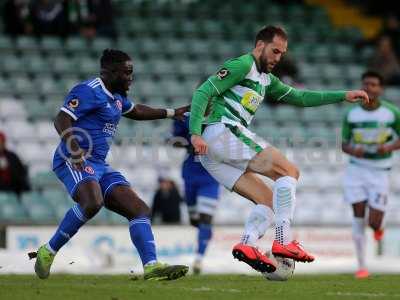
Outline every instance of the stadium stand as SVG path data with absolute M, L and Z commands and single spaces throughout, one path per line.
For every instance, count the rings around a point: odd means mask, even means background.
M 192 91 L 201 80 L 215 71 L 224 60 L 250 50 L 256 30 L 266 23 L 281 23 L 289 32 L 289 51 L 299 66 L 301 82 L 308 88 L 345 89 L 358 87 L 361 74 L 373 50 L 368 46 L 359 51 L 352 46 L 363 36 L 357 28 L 349 27 L 333 28 L 324 9 L 299 3 L 282 6 L 272 1 L 254 1 L 255 5 L 243 6 L 240 11 L 234 9 L 234 5 L 212 0 L 179 2 L 163 1 L 135 1 L 115 0 L 117 10 L 125 14 L 115 20 L 119 35 L 117 41 L 101 37 L 88 40 L 74 35 L 65 39 L 50 36 L 39 39 L 29 36 L 10 37 L 0 34 L 0 126 L 8 135 L 11 148 L 21 155 L 30 168 L 33 191 L 23 195 L 20 202 L 12 195 L 0 193 L 0 223 L 32 223 L 43 224 L 54 223 L 61 218 L 70 204 L 66 194 L 51 171 L 52 154 L 59 139 L 51 123 L 67 91 L 75 83 L 97 73 L 99 53 L 106 47 L 117 47 L 128 52 L 134 59 L 135 80 L 131 96 L 136 101 L 162 107 L 190 103 Z M 297 224 L 350 224 L 350 209 L 342 202 L 341 176 L 345 159 L 338 148 L 338 130 L 346 105 L 332 105 L 318 108 L 300 109 L 283 105 L 273 106 L 265 105 L 259 109 L 254 126 L 255 131 L 279 147 L 285 146 L 302 171 L 298 197 Z M 158 164 L 169 166 L 175 180 L 180 183 L 179 164 L 185 154 L 162 145 L 170 129 L 169 121 L 146 123 L 124 121 L 120 125 L 116 144 L 109 159 L 114 165 L 120 167 L 147 202 L 152 196 L 156 183 Z M 225 190 L 216 219 L 217 223 L 241 223 L 250 205 Z M 122 219 L 104 210 L 91 222 L 105 224 L 120 224 Z M 400 223 L 400 205 L 391 200 L 392 209 L 388 210 L 387 222 Z M 393 87 L 385 91 L 389 100 L 400 101 L 400 89 Z M 286 142 L 294 136 L 302 138 L 300 143 Z M 146 140 L 143 147 L 136 143 L 141 136 Z M 157 164 L 153 163 L 157 151 L 160 155 Z M 395 172 L 400 170 L 397 162 Z

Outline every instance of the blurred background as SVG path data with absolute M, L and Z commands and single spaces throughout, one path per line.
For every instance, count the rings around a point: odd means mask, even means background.
M 262 0 L 244 1 L 192 0 L 141 0 L 72 0 L 68 1 L 46 0 L 1 0 L 0 4 L 2 16 L 0 27 L 0 138 L 8 150 L 16 154 L 12 160 L 12 176 L 0 184 L 0 248 L 5 246 L 5 227 L 11 225 L 55 225 L 71 205 L 71 201 L 51 170 L 52 157 L 59 140 L 52 122 L 68 90 L 77 82 L 98 75 L 100 53 L 107 47 L 119 48 L 130 54 L 134 63 L 134 81 L 130 96 L 136 102 L 159 107 L 175 107 L 189 103 L 195 87 L 226 60 L 252 50 L 255 33 L 265 24 L 277 24 L 283 26 L 289 33 L 289 52 L 273 72 L 285 82 L 299 88 L 320 89 L 359 89 L 361 73 L 368 69 L 379 71 L 387 81 L 384 99 L 400 104 L 400 22 L 392 1 L 288 0 L 284 1 Z M 299 109 L 284 105 L 272 105 L 266 101 L 257 113 L 252 129 L 271 143 L 282 149 L 300 168 L 302 173 L 297 195 L 296 225 L 348 226 L 351 222 L 351 209 L 342 200 L 342 174 L 347 158 L 341 153 L 340 127 L 346 104 L 331 105 L 318 108 Z M 182 196 L 182 181 L 179 168 L 186 152 L 169 147 L 165 141 L 171 133 L 171 121 L 137 122 L 122 120 L 108 161 L 123 172 L 143 199 L 151 206 L 157 189 L 170 186 Z M 224 189 L 214 223 L 223 225 L 243 223 L 252 204 Z M 397 155 L 386 222 L 390 225 L 400 225 L 400 185 L 396 183 L 400 170 Z M 103 209 L 91 222 L 95 224 L 110 225 L 126 224 L 125 220 Z M 187 213 L 182 201 L 177 199 L 181 211 L 174 223 L 188 223 Z M 163 217 L 155 217 L 154 223 L 163 223 Z M 170 180 L 171 184 L 161 185 L 160 179 Z M 0 163 L 0 178 L 6 165 Z

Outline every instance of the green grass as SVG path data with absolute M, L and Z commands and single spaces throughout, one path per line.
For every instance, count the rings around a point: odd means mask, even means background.
M 334 275 L 296 276 L 287 282 L 270 282 L 259 276 L 233 275 L 211 275 L 195 277 L 191 276 L 176 281 L 162 282 L 149 282 L 141 280 L 134 280 L 127 276 L 93 276 L 71 275 L 53 275 L 49 280 L 40 280 L 32 275 L 5 275 L 0 277 L 0 299 L 27 299 L 31 300 L 38 299 L 44 300 L 81 299 L 135 300 L 170 299 L 178 300 L 185 299 L 195 300 L 216 299 L 220 300 L 229 299 L 238 299 L 242 300 L 257 299 L 270 300 L 274 299 L 285 300 L 294 299 L 298 300 L 305 299 L 315 300 L 320 299 L 328 300 L 333 299 L 400 299 L 400 275 L 375 275 L 366 280 L 355 280 L 352 275 Z

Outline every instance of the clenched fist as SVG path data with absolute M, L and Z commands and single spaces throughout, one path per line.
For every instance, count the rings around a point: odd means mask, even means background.
M 191 142 L 195 151 L 195 154 L 202 155 L 203 155 L 207 154 L 208 146 L 207 144 L 201 136 L 197 135 L 192 135 L 191 138 Z

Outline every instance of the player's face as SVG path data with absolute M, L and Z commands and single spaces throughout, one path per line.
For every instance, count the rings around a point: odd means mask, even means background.
M 380 83 L 379 79 L 374 77 L 366 77 L 362 82 L 362 88 L 368 95 L 371 100 L 375 100 L 379 98 L 379 97 L 382 93 L 383 89 L 382 85 Z
M 267 73 L 271 72 L 277 63 L 281 60 L 282 56 L 286 53 L 287 49 L 287 40 L 279 36 L 275 36 L 272 41 L 273 42 L 268 43 L 264 43 L 264 48 L 260 57 L 260 66 L 263 72 Z
M 113 81 L 114 91 L 121 94 L 126 95 L 126 94 L 130 87 L 133 81 L 133 65 L 132 61 L 127 61 L 125 62 L 117 65 L 115 69 L 114 74 L 115 76 Z

